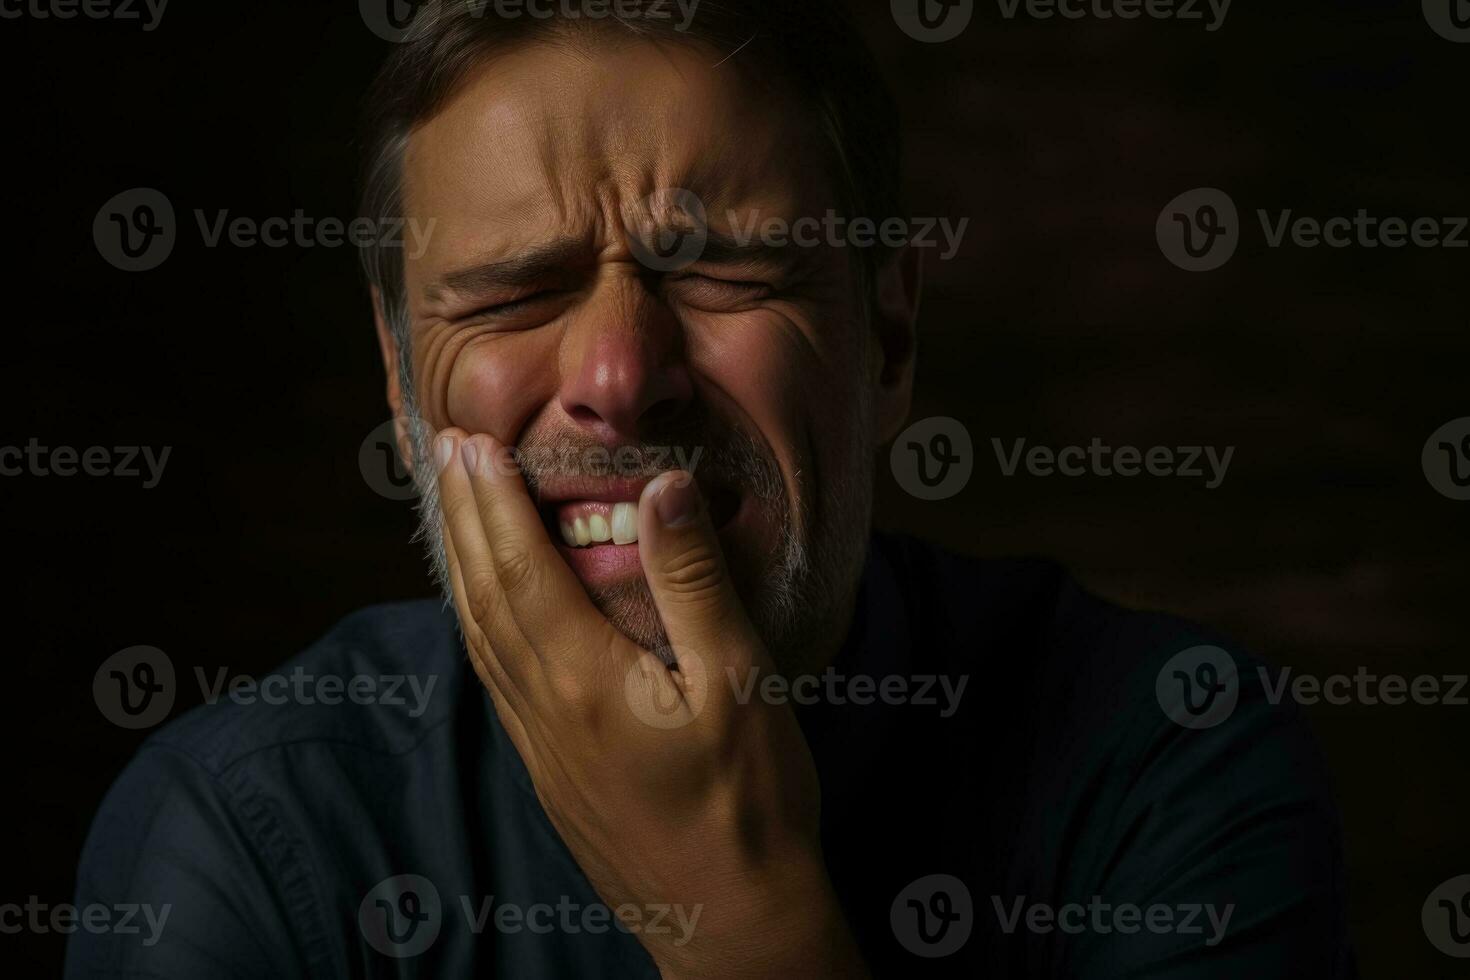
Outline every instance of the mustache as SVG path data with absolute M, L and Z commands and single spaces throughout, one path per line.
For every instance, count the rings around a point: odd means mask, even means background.
M 598 440 L 581 431 L 557 428 L 529 429 L 510 453 L 534 498 L 539 496 L 540 486 L 553 477 L 651 478 L 675 468 L 687 471 L 702 485 L 743 490 L 763 499 L 776 499 L 784 494 L 784 484 L 772 450 L 741 428 L 704 420 L 698 424 L 664 428 L 637 441 L 610 443 Z

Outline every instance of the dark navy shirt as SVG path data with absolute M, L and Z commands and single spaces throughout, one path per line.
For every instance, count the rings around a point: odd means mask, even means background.
M 1256 660 L 1174 618 L 1119 609 L 1085 593 L 1049 562 L 970 560 L 903 538 L 874 536 L 853 624 L 829 678 L 805 687 L 797 712 L 821 774 L 823 843 L 830 874 L 853 929 L 877 976 L 1132 978 L 1351 977 L 1339 829 L 1321 758 L 1295 709 L 1269 700 Z M 81 859 L 76 902 L 169 908 L 158 934 L 73 934 L 65 975 L 227 980 L 238 977 L 657 977 L 637 938 L 617 926 L 552 828 L 463 651 L 451 610 L 429 601 L 374 607 L 350 616 L 283 670 L 313 676 L 437 679 L 422 705 L 405 683 L 389 703 L 218 703 L 201 707 L 154 733 L 120 776 L 98 813 Z M 1199 648 L 1224 653 L 1238 670 L 1197 661 Z

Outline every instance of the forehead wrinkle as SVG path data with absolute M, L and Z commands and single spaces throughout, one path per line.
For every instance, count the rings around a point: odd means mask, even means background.
M 444 254 L 504 255 L 523 245 L 576 235 L 592 240 L 604 251 L 623 238 L 630 211 L 656 190 L 681 186 L 694 192 L 705 204 L 712 229 L 728 229 L 731 209 L 741 217 L 821 213 L 810 194 L 816 176 L 809 128 L 801 125 L 803 113 L 767 113 L 726 68 L 712 74 L 694 57 L 679 58 L 681 46 L 647 45 L 658 53 L 654 60 L 620 59 L 616 50 L 635 46 L 618 44 L 610 57 L 595 57 L 596 52 L 532 46 L 487 61 L 437 115 L 423 126 L 410 150 L 418 158 L 444 153 L 443 167 L 427 167 L 436 186 L 420 188 L 445 215 Z M 679 84 L 664 98 L 670 76 Z

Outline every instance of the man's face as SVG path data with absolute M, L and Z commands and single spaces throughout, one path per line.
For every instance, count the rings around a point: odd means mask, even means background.
M 561 554 L 611 621 L 645 648 L 660 649 L 665 639 L 642 575 L 636 543 L 625 543 L 629 506 L 659 469 L 690 469 L 706 497 L 737 588 L 773 652 L 840 640 L 868 535 L 875 442 L 874 395 L 883 366 L 866 321 L 851 249 L 786 245 L 725 247 L 771 218 L 821 217 L 836 206 L 818 133 L 709 50 L 629 40 L 574 48 L 536 43 L 496 58 L 475 72 L 439 114 L 413 132 L 404 161 L 404 217 L 433 227 L 423 254 L 404 256 L 416 411 L 435 429 L 454 425 L 519 448 L 523 472 Z M 669 271 L 639 260 L 654 231 L 681 223 L 668 207 L 670 188 L 688 189 L 704 204 L 712 243 L 694 263 Z M 437 543 L 437 514 L 425 514 L 432 545 Z

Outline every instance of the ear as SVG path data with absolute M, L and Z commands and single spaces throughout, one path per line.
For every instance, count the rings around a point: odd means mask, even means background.
M 415 421 L 405 417 L 403 409 L 403 396 L 399 367 L 399 344 L 384 315 L 380 290 L 375 285 L 370 291 L 376 332 L 386 376 L 386 398 L 395 423 L 395 437 L 400 457 L 411 473 L 414 456 L 409 427 Z
M 874 326 L 877 334 L 879 361 L 877 367 L 876 412 L 877 441 L 880 446 L 895 438 L 907 419 L 911 406 L 916 347 L 916 327 L 922 287 L 922 251 L 910 245 L 897 252 L 878 272 L 875 287 Z

